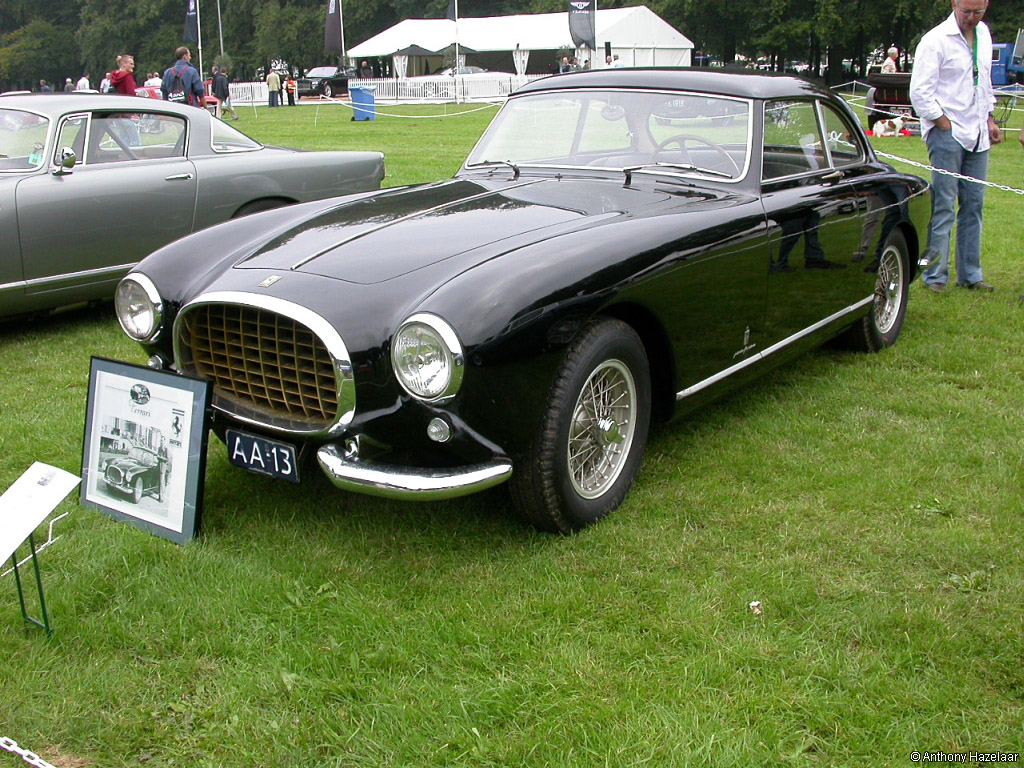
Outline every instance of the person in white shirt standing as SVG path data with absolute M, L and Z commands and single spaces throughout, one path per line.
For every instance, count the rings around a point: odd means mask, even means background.
M 911 101 L 922 123 L 922 132 L 933 167 L 981 180 L 986 179 L 990 145 L 1002 141 L 1002 132 L 991 114 L 996 104 L 991 82 L 991 34 L 981 19 L 988 7 L 988 0 L 952 0 L 952 14 L 943 22 L 926 33 L 916 50 L 910 88 Z M 959 286 L 989 292 L 994 288 L 983 280 L 980 255 L 984 185 L 933 172 L 932 185 L 932 213 L 928 236 L 927 257 L 934 262 L 923 274 L 923 280 L 930 291 L 944 293 L 949 277 L 950 236 L 955 218 L 957 226 L 955 258 L 956 281 Z

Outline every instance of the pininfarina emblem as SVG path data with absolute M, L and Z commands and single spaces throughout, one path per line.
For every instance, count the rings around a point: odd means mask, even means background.
M 748 327 L 744 330 L 743 347 L 733 355 L 734 358 L 743 356 L 755 348 L 756 344 L 750 343 L 750 328 Z
M 264 288 L 270 287 L 281 279 L 281 277 L 277 275 L 272 275 L 259 283 L 258 286 Z

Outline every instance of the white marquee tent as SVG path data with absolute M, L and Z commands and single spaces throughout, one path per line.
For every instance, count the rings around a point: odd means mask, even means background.
M 574 49 L 566 12 L 557 13 L 478 18 L 460 18 L 457 22 L 447 19 L 407 19 L 350 49 L 347 54 L 354 59 L 396 56 L 395 69 L 400 72 L 407 60 L 409 75 L 426 73 L 442 66 L 444 51 L 458 43 L 470 63 L 494 69 L 514 69 L 518 73 L 547 73 L 554 66 L 557 52 Z M 593 68 L 604 67 L 606 41 L 610 43 L 612 53 L 618 55 L 624 66 L 690 66 L 693 43 L 648 8 L 636 7 L 597 10 L 595 16 L 597 51 L 593 52 Z M 417 55 L 426 51 L 437 53 L 433 56 Z

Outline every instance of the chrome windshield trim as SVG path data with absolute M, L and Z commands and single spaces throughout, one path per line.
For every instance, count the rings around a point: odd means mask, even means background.
M 272 312 L 288 317 L 306 326 L 322 340 L 331 358 L 334 369 L 338 396 L 338 412 L 334 420 L 328 427 L 311 430 L 285 429 L 255 418 L 226 409 L 214 402 L 212 407 L 239 421 L 268 428 L 286 434 L 311 436 L 334 437 L 341 435 L 354 416 L 356 407 L 355 386 L 353 368 L 348 350 L 341 336 L 328 321 L 308 308 L 277 297 L 234 291 L 217 291 L 200 295 L 183 306 L 175 318 L 173 340 L 175 361 L 180 361 L 182 357 L 179 338 L 179 323 L 189 310 L 203 305 L 216 304 L 242 305 Z
M 872 295 L 831 315 L 816 323 L 772 345 L 761 352 L 742 361 L 677 393 L 676 400 L 680 401 L 701 391 L 758 362 L 762 361 L 772 354 L 848 315 L 854 313 L 873 302 L 875 297 Z
M 490 462 L 447 469 L 435 469 L 390 465 L 347 457 L 341 447 L 329 443 L 318 450 L 317 458 L 321 468 L 335 486 L 343 490 L 380 497 L 410 501 L 428 501 L 450 499 L 475 493 L 490 488 L 508 480 L 512 473 L 512 461 L 499 457 Z

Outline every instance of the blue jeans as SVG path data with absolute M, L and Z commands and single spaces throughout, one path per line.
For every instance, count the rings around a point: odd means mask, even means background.
M 955 267 L 958 285 L 970 285 L 983 280 L 980 262 L 980 247 L 985 186 L 933 172 L 932 184 L 931 219 L 928 235 L 927 257 L 937 261 L 921 276 L 926 284 L 947 284 L 949 276 L 950 235 L 955 219 L 956 231 Z M 931 166 L 983 180 L 987 177 L 988 151 L 976 152 L 965 149 L 953 137 L 951 132 L 945 132 L 935 127 L 929 133 L 926 140 Z

